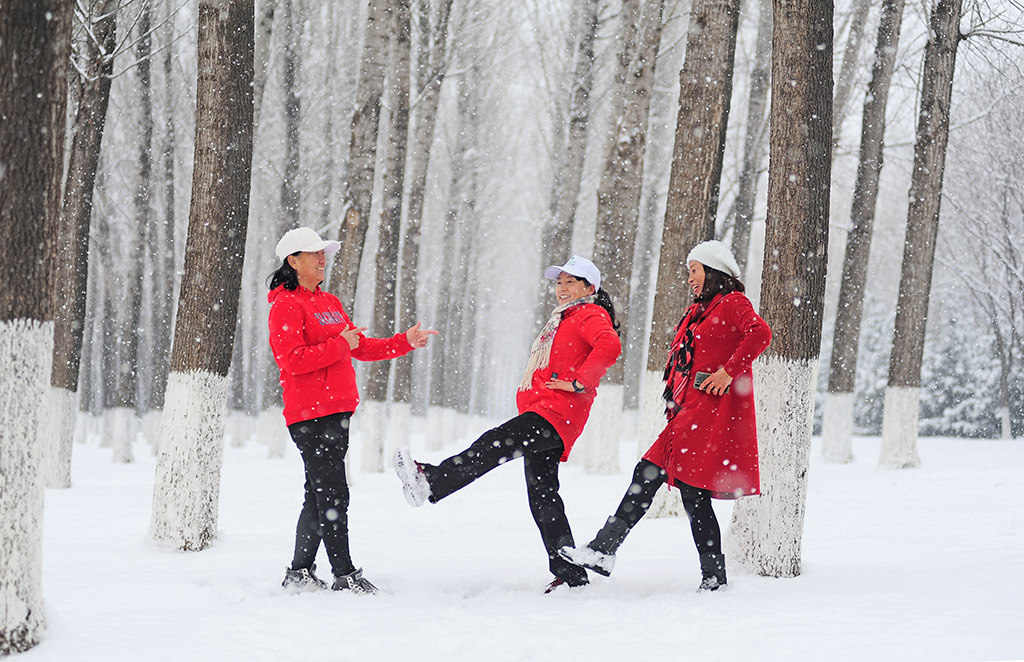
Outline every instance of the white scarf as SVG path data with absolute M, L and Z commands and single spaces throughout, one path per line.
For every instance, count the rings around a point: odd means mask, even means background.
M 520 391 L 531 390 L 533 374 L 538 370 L 547 367 L 550 359 L 551 347 L 564 311 L 572 306 L 596 302 L 596 294 L 584 297 L 556 307 L 532 345 L 530 356 L 525 371 L 518 389 Z

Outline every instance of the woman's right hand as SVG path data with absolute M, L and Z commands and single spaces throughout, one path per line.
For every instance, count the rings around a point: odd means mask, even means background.
M 353 327 L 344 331 L 339 334 L 347 341 L 350 351 L 358 347 L 360 340 L 360 335 L 367 330 L 367 327 L 354 327 Z

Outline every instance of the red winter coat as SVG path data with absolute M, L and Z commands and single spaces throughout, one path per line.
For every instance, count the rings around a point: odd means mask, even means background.
M 715 498 L 732 498 L 759 493 L 759 472 L 755 414 L 751 363 L 770 344 L 771 332 L 764 320 L 754 311 L 748 298 L 739 291 L 715 298 L 708 304 L 707 315 L 694 329 L 694 356 L 682 405 L 644 457 L 666 471 L 671 485 L 677 480 L 692 486 L 710 490 Z M 733 379 L 729 391 L 723 395 L 712 395 L 694 388 L 693 382 L 696 371 L 712 373 L 723 367 Z M 685 329 L 695 311 L 691 310 L 679 325 L 673 346 L 681 341 Z
M 605 309 L 595 304 L 582 304 L 565 310 L 552 342 L 549 365 L 533 372 L 531 389 L 517 392 L 517 405 L 519 413 L 534 412 L 546 419 L 556 430 L 563 441 L 564 449 L 561 460 L 566 461 L 575 442 L 580 435 L 588 418 L 600 379 L 621 353 L 620 340 Z M 559 380 L 571 381 L 576 380 L 587 389 L 581 393 L 549 389 L 545 386 L 554 373 Z
M 352 350 L 340 332 L 354 327 L 337 298 L 318 288 L 314 292 L 302 287 L 290 292 L 282 284 L 267 295 L 272 307 L 269 314 L 269 340 L 278 367 L 283 391 L 284 414 L 287 425 L 342 412 L 353 412 L 360 401 L 351 359 L 367 361 L 396 358 L 413 350 L 404 333 L 385 339 L 368 338 L 360 333 L 358 346 Z

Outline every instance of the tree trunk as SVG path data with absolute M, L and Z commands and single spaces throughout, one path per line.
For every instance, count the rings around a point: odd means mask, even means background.
M 395 312 L 402 204 L 408 139 L 410 62 L 410 0 L 395 0 L 391 18 L 390 93 L 389 137 L 384 167 L 381 216 L 376 257 L 376 279 L 374 333 L 378 338 L 395 334 Z M 364 437 L 364 467 L 380 472 L 384 470 L 388 430 L 386 413 L 388 384 L 393 361 L 377 361 L 370 364 L 370 377 L 367 388 L 367 419 L 375 433 Z
M 339 299 L 346 310 L 352 311 L 359 271 L 371 208 L 377 152 L 378 128 L 388 42 L 387 16 L 393 0 L 369 0 L 362 55 L 360 60 L 354 112 L 350 137 L 347 194 L 350 203 L 341 227 L 340 236 L 341 248 L 334 261 L 329 288 Z
M 741 170 L 734 207 L 732 250 L 742 276 L 746 272 L 750 247 L 750 240 L 757 189 L 763 161 L 765 140 L 768 126 L 766 112 L 771 70 L 772 0 L 759 0 L 760 9 L 753 67 L 751 77 Z
M 279 0 L 260 0 L 254 36 L 254 73 L 253 89 L 254 97 L 254 127 L 259 122 L 271 55 L 270 46 L 275 15 L 276 10 Z
M 832 3 L 815 0 L 776 0 L 774 7 L 774 24 L 769 180 L 763 279 L 760 298 L 760 314 L 775 332 L 772 344 L 756 362 L 755 375 L 762 495 L 741 499 L 733 509 L 733 547 L 741 560 L 754 567 L 761 576 L 788 577 L 799 575 L 809 453 L 815 395 L 814 373 L 820 347 L 828 245 L 829 189 L 831 172 L 832 30 Z
M 0 411 L 0 527 L 0 656 L 27 650 L 38 644 L 43 630 L 42 545 L 43 485 L 40 473 L 43 452 L 38 435 L 39 422 L 49 413 L 43 409 L 44 395 L 51 370 L 54 335 L 53 290 L 55 286 L 60 210 L 73 3 L 53 0 L 4 0 L 0 8 L 0 149 L 4 163 L 3 184 L 0 188 L 0 273 L 9 285 L 0 292 L 0 402 L 5 403 Z
M 695 244 L 714 237 L 715 220 L 732 88 L 732 78 L 739 10 L 739 0 L 696 0 L 692 3 L 684 64 L 680 74 L 680 94 L 668 195 L 655 290 L 653 321 L 650 329 L 647 370 L 644 382 L 639 443 L 645 447 L 651 446 L 662 426 L 664 402 L 661 398 L 663 369 L 674 330 L 689 298 L 687 254 Z M 662 491 L 649 513 L 655 516 L 666 514 L 666 489 Z M 673 514 L 681 513 L 679 498 L 672 493 Z
M 959 24 L 962 0 L 939 0 L 931 15 L 923 68 L 922 87 L 901 275 L 883 421 L 880 465 L 901 468 L 919 465 L 917 450 L 918 401 L 927 315 L 928 311 L 949 126 L 949 113 L 956 54 L 960 39 Z
M 300 157 L 299 132 L 300 120 L 300 101 L 298 89 L 299 65 L 298 49 L 301 32 L 301 19 L 296 17 L 295 0 L 283 0 L 283 81 L 285 138 L 284 165 L 282 173 L 280 194 L 283 219 L 286 231 L 300 226 L 300 193 L 299 189 Z
M 50 386 L 46 408 L 51 413 L 43 419 L 39 442 L 47 445 L 45 485 L 54 488 L 70 488 L 72 444 L 78 407 L 78 391 L 88 286 L 89 231 L 96 174 L 107 111 L 116 38 L 114 0 L 107 0 L 96 10 L 99 21 L 87 16 L 94 39 L 83 39 L 78 68 L 85 73 L 75 77 L 77 105 L 69 129 L 72 133 L 68 170 L 64 187 L 59 246 L 64 259 L 58 261 L 54 308 L 55 312 L 54 345 Z
M 825 399 L 822 434 L 824 456 L 831 461 L 845 463 L 852 460 L 852 443 L 854 391 L 865 287 L 875 212 L 883 163 L 887 100 L 898 46 L 904 0 L 883 0 L 874 62 L 863 109 L 860 155 L 851 212 L 851 229 L 847 238 L 830 365 L 828 389 Z
M 248 215 L 252 158 L 253 102 L 252 94 L 254 13 L 252 0 L 200 0 L 195 158 L 189 226 L 182 283 L 154 489 L 151 537 L 184 550 L 202 550 L 210 544 L 216 533 L 227 379 L 233 343 Z
M 833 126 L 832 149 L 834 154 L 839 142 L 842 124 L 846 117 L 846 111 L 853 88 L 859 61 L 859 55 L 864 34 L 864 30 L 871 5 L 871 0 L 857 0 L 850 18 L 850 26 L 844 51 L 842 64 L 838 75 L 835 81 L 835 89 L 833 105 Z
M 597 192 L 597 214 L 594 259 L 602 273 L 602 286 L 616 301 L 616 313 L 622 329 L 629 329 L 630 285 L 639 219 L 650 102 L 661 31 L 663 0 L 645 4 L 637 0 L 623 2 L 622 45 L 616 77 L 616 97 L 619 103 L 613 105 L 613 127 L 604 170 Z M 623 408 L 625 355 L 608 370 L 597 393 L 602 403 L 594 408 L 595 424 L 590 427 L 590 443 L 585 445 L 585 467 L 595 473 L 617 473 L 618 467 L 620 424 Z M 635 351 L 627 343 L 624 347 L 624 355 Z

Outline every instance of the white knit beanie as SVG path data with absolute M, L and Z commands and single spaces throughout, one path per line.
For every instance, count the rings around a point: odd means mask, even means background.
M 707 266 L 718 270 L 737 279 L 740 275 L 740 269 L 729 248 L 722 242 L 715 240 L 709 240 L 696 245 L 689 253 L 687 257 L 687 264 L 692 261 L 697 261 Z

